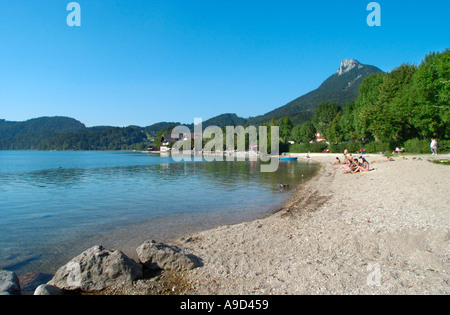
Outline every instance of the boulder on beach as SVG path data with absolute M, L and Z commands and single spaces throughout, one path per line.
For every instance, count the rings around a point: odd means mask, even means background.
M 131 282 L 142 277 L 143 273 L 141 264 L 137 263 L 125 255 L 121 251 L 105 249 L 101 246 L 94 246 L 73 259 L 58 270 L 53 278 L 48 284 L 67 291 L 81 290 L 87 292 L 100 291 L 117 284 L 127 282 Z
M 38 286 L 34 292 L 34 295 L 46 295 L 44 296 L 51 295 L 49 296 L 62 295 L 63 293 L 63 291 L 59 288 L 55 286 L 47 284 L 43 284 L 39 286 Z
M 136 249 L 139 259 L 145 267 L 152 270 L 156 270 L 160 269 L 177 271 L 190 270 L 200 266 L 199 259 L 192 255 L 187 255 L 182 252 L 182 250 L 175 246 L 171 246 L 153 241 L 147 241 Z
M 21 295 L 21 290 L 19 280 L 17 276 L 14 272 L 4 270 L 0 270 L 0 295 Z

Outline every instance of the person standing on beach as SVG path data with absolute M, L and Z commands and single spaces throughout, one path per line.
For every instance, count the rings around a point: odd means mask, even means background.
M 438 155 L 437 148 L 438 150 L 438 143 L 436 139 L 434 138 L 431 139 L 432 141 L 430 145 L 431 151 L 432 151 L 432 155 Z

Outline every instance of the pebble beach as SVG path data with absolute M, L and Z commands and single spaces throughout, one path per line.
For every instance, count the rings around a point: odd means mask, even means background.
M 286 295 L 309 294 L 448 294 L 450 290 L 449 280 L 450 260 L 450 166 L 433 164 L 430 159 L 449 159 L 448 155 L 436 157 L 429 155 L 417 155 L 395 156 L 391 163 L 382 155 L 366 155 L 374 171 L 368 173 L 346 174 L 332 165 L 338 155 L 310 154 L 309 158 L 299 153 L 299 159 L 305 159 L 322 166 L 315 177 L 301 186 L 295 196 L 280 211 L 260 219 L 232 226 L 223 226 L 211 230 L 184 236 L 173 243 L 202 259 L 202 266 L 185 275 L 191 285 L 186 294 L 252 294 Z
M 391 162 L 384 155 L 367 155 L 372 171 L 365 173 L 349 174 L 334 164 L 338 155 L 330 154 L 293 155 L 310 163 L 321 165 L 314 178 L 301 183 L 291 200 L 277 211 L 253 221 L 219 227 L 186 235 L 173 241 L 168 245 L 146 242 L 143 246 L 153 251 L 150 258 L 143 257 L 144 251 L 137 249 L 138 263 L 118 251 L 105 249 L 101 246 L 91 248 L 60 269 L 45 289 L 73 289 L 66 272 L 72 272 L 71 265 L 83 266 L 92 265 L 99 273 L 92 282 L 89 268 L 78 275 L 87 291 L 99 290 L 98 294 L 115 295 L 156 295 L 165 294 L 188 295 L 409 295 L 449 295 L 450 243 L 450 210 L 449 205 L 450 167 L 432 162 L 448 160 L 450 156 L 410 155 L 395 156 Z M 147 260 L 153 265 L 157 263 L 162 272 L 143 274 L 142 266 Z M 195 262 L 194 266 L 178 268 L 179 261 Z M 20 285 L 15 277 L 9 283 Z M 109 278 L 112 265 L 115 277 Z M 4 273 L 3 277 L 16 276 Z

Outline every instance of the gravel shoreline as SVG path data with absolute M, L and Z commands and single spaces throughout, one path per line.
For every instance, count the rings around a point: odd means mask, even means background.
M 120 295 L 159 295 L 163 294 L 190 295 L 284 295 L 353 294 L 375 295 L 382 294 L 397 295 L 401 294 L 448 295 L 450 290 L 450 219 L 450 166 L 431 163 L 431 159 L 449 159 L 450 155 L 435 157 L 429 155 L 415 156 L 410 155 L 394 157 L 395 161 L 390 162 L 382 155 L 370 155 L 366 157 L 374 169 L 371 173 L 347 174 L 332 165 L 337 155 L 329 154 L 310 154 L 309 158 L 299 153 L 298 157 L 321 165 L 315 177 L 301 184 L 296 193 L 278 212 L 252 221 L 234 225 L 221 226 L 214 229 L 186 235 L 170 243 L 199 259 L 200 267 L 193 270 L 179 272 L 167 270 L 144 274 L 144 278 L 131 283 L 125 282 L 116 284 L 103 291 L 93 294 Z
M 297 194 L 278 213 L 253 221 L 231 226 L 226 226 L 185 236 L 173 243 L 203 260 L 203 266 L 184 275 L 191 284 L 184 294 L 230 294 L 234 295 L 261 294 L 293 295 L 298 294 L 449 294 L 450 246 L 450 214 L 449 207 L 450 167 L 429 162 L 431 155 L 396 157 L 390 162 L 382 155 L 368 155 L 375 172 L 353 175 L 334 169 L 333 163 L 337 155 L 310 154 L 310 160 L 321 163 L 322 167 L 314 178 L 301 186 Z M 449 159 L 448 155 L 438 157 Z M 303 160 L 304 155 L 297 155 Z

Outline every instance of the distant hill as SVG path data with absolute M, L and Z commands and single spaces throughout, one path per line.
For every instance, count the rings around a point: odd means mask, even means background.
M 22 122 L 0 120 L 0 150 L 26 150 L 30 149 L 39 150 L 114 150 L 145 149 L 149 143 L 149 138 L 155 136 L 162 129 L 168 130 L 181 124 L 176 122 L 161 122 L 145 127 L 132 126 L 124 128 L 108 126 L 99 126 L 88 128 L 82 123 L 72 118 L 66 117 L 41 117 Z M 342 61 L 338 71 L 321 84 L 319 88 L 305 95 L 300 97 L 285 105 L 263 115 L 246 119 L 230 113 L 220 115 L 209 119 L 203 122 L 203 128 L 214 126 L 260 125 L 269 122 L 273 119 L 290 118 L 295 125 L 311 119 L 315 110 L 321 103 L 330 102 L 343 105 L 356 99 L 359 93 L 359 87 L 364 78 L 383 71 L 373 66 L 364 65 L 353 59 L 347 59 Z M 185 125 L 193 130 L 193 123 Z
M 244 125 L 247 123 L 247 119 L 240 117 L 239 117 L 235 114 L 224 114 L 217 116 L 207 120 L 202 123 L 204 129 L 210 126 L 237 126 Z
M 86 126 L 80 122 L 72 118 L 66 117 L 41 117 L 22 122 L 0 120 L 0 150 L 15 150 L 38 149 L 40 144 L 44 141 L 48 140 L 58 135 L 64 134 L 84 132 L 86 130 Z
M 270 122 L 273 118 L 277 120 L 288 116 L 294 124 L 301 123 L 311 119 L 316 108 L 322 103 L 329 102 L 338 104 L 342 106 L 356 99 L 359 94 L 359 87 L 363 80 L 370 75 L 382 72 L 379 68 L 372 66 L 362 64 L 354 59 L 346 59 L 341 62 L 339 69 L 319 86 L 316 90 L 310 92 L 296 99 L 281 107 L 277 108 L 270 112 L 260 116 L 245 118 L 229 113 L 220 115 L 209 119 L 203 122 L 203 128 L 210 126 L 217 126 L 221 127 L 225 126 L 250 125 L 259 125 Z M 161 123 L 153 125 L 154 129 L 170 129 L 170 126 L 178 125 L 181 123 Z M 184 125 L 192 129 L 193 123 Z
M 72 118 L 66 117 L 41 117 L 22 122 L 16 122 L 12 121 L 0 120 L 0 140 L 8 139 L 25 135 L 32 133 L 49 134 L 54 134 L 76 132 L 84 131 L 87 128 L 84 124 Z
M 210 126 L 233 126 L 244 125 L 247 123 L 247 119 L 239 117 L 235 114 L 224 114 L 214 117 L 202 122 L 202 128 L 204 129 Z M 185 126 L 194 131 L 194 123 L 185 124 L 172 122 L 161 122 L 150 126 L 145 127 L 145 131 L 151 135 L 156 135 L 156 133 L 163 129 L 168 130 L 172 129 L 174 127 L 181 125 Z
M 263 115 L 249 118 L 248 123 L 256 125 L 269 121 L 274 118 L 279 119 L 285 117 L 290 117 L 294 124 L 303 122 L 311 119 L 316 108 L 322 103 L 327 102 L 336 103 L 342 106 L 356 99 L 359 94 L 359 86 L 365 78 L 371 75 L 382 71 L 376 67 L 368 65 L 364 65 L 353 59 L 346 59 L 341 62 L 341 65 L 338 71 L 321 84 L 319 88 L 298 98 L 283 106 Z
M 150 135 L 152 136 L 156 136 L 156 135 L 159 131 L 163 129 L 165 130 L 169 130 L 174 127 L 181 125 L 181 123 L 177 122 L 160 122 L 149 126 L 145 127 L 145 131 Z
M 0 150 L 116 150 L 139 149 L 145 149 L 148 144 L 146 134 L 144 128 L 133 126 L 122 128 L 107 126 L 100 126 L 88 128 L 82 123 L 72 118 L 66 117 L 41 117 L 21 122 L 0 120 Z

